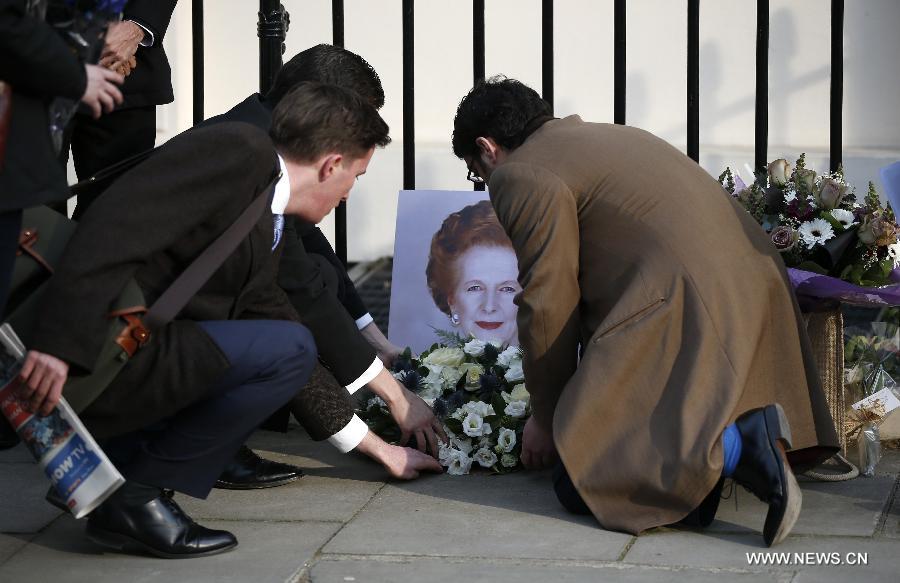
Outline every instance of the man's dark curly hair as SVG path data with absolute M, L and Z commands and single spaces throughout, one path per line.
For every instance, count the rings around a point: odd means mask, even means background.
M 373 67 L 359 55 L 340 47 L 326 44 L 320 44 L 300 52 L 285 63 L 278 73 L 266 97 L 274 106 L 289 92 L 301 83 L 311 81 L 337 85 L 356 92 L 375 108 L 380 109 L 384 104 L 385 96 L 380 79 Z
M 552 115 L 552 108 L 533 89 L 516 80 L 500 76 L 496 76 L 479 83 L 465 96 L 458 107 L 454 121 L 454 129 L 452 139 L 453 152 L 458 158 L 475 157 L 478 151 L 475 141 L 477 137 L 491 137 L 502 147 L 511 150 L 521 145 L 527 136 L 524 131 L 529 122 L 538 117 Z

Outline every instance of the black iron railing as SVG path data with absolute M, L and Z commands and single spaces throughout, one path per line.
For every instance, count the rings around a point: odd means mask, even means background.
M 403 70 L 403 189 L 415 189 L 414 42 L 414 0 L 402 0 Z M 763 170 L 767 162 L 768 130 L 769 0 L 757 0 L 756 73 L 754 163 L 757 170 Z M 829 165 L 832 172 L 842 164 L 843 44 L 844 0 L 831 0 L 831 63 Z M 686 81 L 687 155 L 699 161 L 699 73 L 700 69 L 699 44 L 700 0 L 687 0 L 687 77 Z M 260 40 L 260 90 L 265 93 L 281 65 L 288 16 L 278 0 L 260 0 L 260 18 L 258 28 Z M 614 105 L 613 118 L 615 123 L 625 124 L 626 118 L 626 0 L 614 0 Z M 553 0 L 541 0 L 542 95 L 552 106 L 554 101 Z M 194 123 L 203 120 L 204 79 L 203 64 L 203 0 L 193 0 Z M 485 78 L 485 0 L 473 0 L 473 81 L 477 82 Z M 336 212 L 336 252 L 345 263 L 347 255 L 346 207 L 342 204 Z M 344 46 L 344 0 L 332 0 L 333 44 Z

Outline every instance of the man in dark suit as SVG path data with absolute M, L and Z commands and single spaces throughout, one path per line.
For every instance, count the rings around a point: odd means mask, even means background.
M 396 477 L 413 477 L 399 471 L 410 452 L 388 445 L 374 435 L 355 413 L 351 394 L 365 385 L 387 402 L 406 437 L 414 437 L 420 450 L 430 449 L 436 457 L 438 438 L 445 438 L 440 424 L 422 400 L 397 382 L 383 365 L 383 361 L 390 361 L 397 350 L 388 342 L 366 310 L 343 266 L 315 223 L 298 217 L 288 217 L 285 224 L 285 249 L 281 259 L 278 280 L 304 324 L 308 326 L 316 340 L 321 360 L 337 379 L 337 383 L 316 383 L 298 394 L 289 407 L 314 440 L 327 440 L 344 453 L 355 449 L 379 461 Z M 272 123 L 272 112 L 287 93 L 304 82 L 317 81 L 335 84 L 353 90 L 377 109 L 384 104 L 384 93 L 375 70 L 361 57 L 343 48 L 322 44 L 303 51 L 284 64 L 267 96 L 253 94 L 224 114 L 206 120 L 200 126 L 204 127 L 226 122 L 246 122 L 267 131 Z M 277 474 L 266 469 L 269 463 L 243 451 L 227 467 L 219 482 L 220 487 L 259 487 L 276 482 Z M 288 412 L 286 408 L 268 427 L 286 426 Z
M 170 489 L 205 498 L 228 459 L 261 421 L 295 395 L 308 379 L 316 359 L 315 345 L 275 280 L 282 239 L 281 213 L 318 221 L 347 195 L 358 176 L 364 173 L 375 147 L 388 144 L 387 126 L 374 109 L 351 92 L 329 85 L 307 85 L 288 95 L 274 117 L 272 139 L 247 124 L 224 124 L 181 134 L 121 178 L 86 213 L 51 281 L 23 370 L 20 394 L 34 411 L 47 412 L 55 406 L 70 369 L 73 375 L 91 369 L 104 340 L 108 307 L 129 277 L 136 278 L 149 304 L 267 187 L 276 181 L 270 206 L 248 235 L 171 323 L 156 331 L 100 396 L 84 410 L 81 416 L 127 479 L 126 484 L 89 516 L 88 538 L 113 548 L 137 548 L 164 557 L 195 557 L 225 551 L 238 544 L 232 533 L 208 529 L 194 523 L 162 489 Z M 431 468 L 432 459 L 415 451 L 421 458 L 409 459 L 408 471 Z
M 122 21 L 109 25 L 99 65 L 126 76 L 122 89 L 124 100 L 114 112 L 97 120 L 83 114 L 76 114 L 67 130 L 70 138 L 75 170 L 79 180 L 83 180 L 120 161 L 153 148 L 156 136 L 156 106 L 172 102 L 174 98 L 171 80 L 171 70 L 163 45 L 163 40 L 176 4 L 177 0 L 129 0 L 125 7 Z M 84 191 L 79 193 L 73 218 L 79 219 L 99 193 Z

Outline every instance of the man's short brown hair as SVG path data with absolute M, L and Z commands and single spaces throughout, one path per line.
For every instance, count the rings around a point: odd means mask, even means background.
M 311 162 L 328 153 L 338 153 L 351 158 L 360 158 L 373 147 L 387 145 L 391 140 L 388 134 L 389 128 L 375 108 L 353 91 L 334 85 L 310 82 L 300 85 L 286 94 L 274 109 L 270 137 L 281 155 L 297 162 Z

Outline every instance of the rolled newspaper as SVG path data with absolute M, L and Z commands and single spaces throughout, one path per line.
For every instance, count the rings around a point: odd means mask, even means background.
M 9 324 L 3 324 L 0 329 L 0 410 L 28 448 L 76 519 L 84 517 L 98 506 L 124 483 L 124 479 L 97 444 L 65 399 L 61 398 L 56 408 L 47 417 L 29 413 L 15 393 L 16 380 L 25 358 L 26 349 Z

